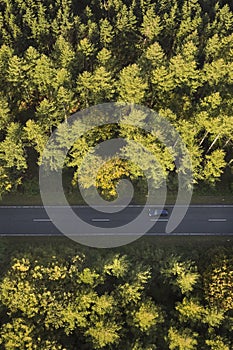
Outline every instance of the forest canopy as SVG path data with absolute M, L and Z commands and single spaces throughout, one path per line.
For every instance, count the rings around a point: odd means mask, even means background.
M 162 116 L 177 130 L 190 153 L 195 187 L 205 184 L 209 189 L 225 176 L 232 177 L 233 163 L 233 2 L 227 0 L 1 0 L 0 5 L 0 197 L 29 185 L 34 179 L 38 180 L 38 170 L 46 142 L 59 124 L 66 121 L 75 113 L 95 105 L 110 102 L 138 104 L 150 109 Z M 232 249 L 229 238 L 224 246 L 206 249 L 197 241 L 196 247 L 186 245 L 183 251 L 157 247 L 145 244 L 106 251 L 81 247 L 73 243 L 68 243 L 53 237 L 50 243 L 45 238 L 45 244 L 20 245 L 13 239 L 14 250 L 9 254 L 10 238 L 5 248 L 2 238 L 0 244 L 0 349 L 13 350 L 30 349 L 47 350 L 100 349 L 151 350 L 155 349 L 172 350 L 232 350 L 233 298 Z M 97 127 L 77 140 L 70 149 L 65 162 L 65 170 L 72 172 L 72 187 L 77 186 L 78 178 L 84 188 L 88 188 L 93 169 L 86 167 L 80 176 L 81 161 L 91 148 L 102 141 L 120 137 L 126 140 L 124 151 L 126 155 L 133 153 L 132 141 L 143 144 L 160 163 L 160 172 L 153 168 L 150 175 L 160 182 L 158 176 L 168 178 L 168 188 L 175 188 L 177 172 L 173 154 L 151 133 L 145 133 L 142 129 L 108 124 L 105 128 Z M 119 179 L 127 177 L 137 184 L 144 176 L 140 168 L 116 155 L 100 168 L 96 180 L 96 186 L 103 196 L 113 198 L 116 194 L 116 184 Z M 56 170 L 59 153 L 54 153 L 51 165 Z M 227 189 L 233 191 L 233 180 L 229 181 Z M 142 166 L 147 167 L 147 159 L 141 158 Z M 93 168 L 98 165 L 98 158 L 93 158 Z M 129 118 L 140 118 L 139 114 L 132 114 Z
M 2 0 L 0 6 L 0 195 L 15 190 L 19 185 L 36 176 L 45 144 L 54 128 L 75 112 L 96 104 L 115 101 L 140 104 L 157 112 L 171 123 L 178 130 L 190 153 L 195 185 L 203 183 L 213 187 L 223 174 L 232 174 L 233 102 L 232 92 L 233 76 L 233 10 L 231 1 L 189 0 L 135 0 L 131 1 L 115 0 L 98 1 L 44 0 L 35 2 L 30 0 Z M 118 127 L 114 129 L 100 130 L 84 136 L 75 142 L 67 157 L 66 167 L 73 170 L 73 186 L 77 183 L 80 163 L 87 150 L 98 142 L 115 137 L 124 137 L 143 142 L 161 163 L 164 173 L 170 180 L 175 177 L 176 171 L 173 158 L 168 155 L 163 147 L 153 147 L 158 143 L 155 137 L 145 137 L 141 131 Z M 100 169 L 96 185 L 104 195 L 114 196 L 116 179 L 129 176 L 134 182 L 142 175 L 137 168 L 117 157 L 109 162 L 108 172 L 103 182 L 104 167 Z M 83 177 L 83 186 L 88 186 L 88 171 Z
M 63 238 L 35 238 L 31 241 L 19 239 L 8 241 L 5 246 L 1 240 L 2 251 L 8 252 L 8 256 L 0 253 L 2 269 L 0 285 L 0 349 L 11 350 L 37 349 L 42 350 L 92 350 L 96 349 L 113 350 L 152 350 L 156 349 L 167 350 L 231 350 L 233 344 L 231 335 L 233 328 L 233 296 L 232 245 L 222 237 L 219 241 L 205 241 L 203 237 L 189 239 L 170 237 L 170 244 L 166 243 L 167 238 L 155 244 L 143 239 L 130 245 L 115 249 L 103 250 L 82 247 Z

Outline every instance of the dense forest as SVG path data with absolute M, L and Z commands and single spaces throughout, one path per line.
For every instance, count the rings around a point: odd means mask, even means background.
M 1 242 L 0 259 L 2 268 L 0 286 L 0 349 L 11 350 L 37 349 L 42 350 L 89 350 L 93 349 L 118 350 L 231 350 L 233 345 L 232 337 L 233 325 L 233 296 L 232 245 L 224 238 L 211 243 L 201 238 L 178 238 L 172 237 L 168 245 L 165 240 L 158 245 L 142 240 L 130 246 L 106 251 L 81 247 L 64 239 L 47 241 L 21 242 L 22 238 L 17 241 Z
M 180 134 L 190 153 L 194 185 L 212 187 L 220 180 L 228 179 L 226 189 L 233 192 L 233 8 L 231 0 L 29 0 L 0 0 L 0 197 L 29 188 L 34 181 L 38 181 L 38 170 L 47 140 L 59 124 L 75 113 L 95 105 L 110 102 L 137 104 L 151 109 L 167 120 Z M 232 244 L 230 239 L 221 238 L 221 243 L 204 245 L 204 237 L 198 238 L 192 245 L 187 243 L 195 237 L 164 237 L 164 245 L 160 246 L 142 239 L 129 246 L 108 250 L 82 247 L 64 238 L 55 237 L 37 242 L 0 238 L 0 350 L 95 350 L 232 350 L 233 314 L 233 297 Z M 168 177 L 168 188 L 177 188 L 177 171 L 173 156 L 154 134 L 145 133 L 142 129 L 109 124 L 105 129 L 97 127 L 77 140 L 70 149 L 65 162 L 65 169 L 71 176 L 71 184 L 75 189 L 79 178 L 83 187 L 88 188 L 92 169 L 86 169 L 80 174 L 82 159 L 89 149 L 104 140 L 120 137 L 141 143 L 159 160 L 163 176 Z M 143 171 L 117 155 L 107 161 L 107 165 L 99 169 L 96 185 L 104 197 L 115 197 L 117 179 L 128 177 L 142 189 Z M 180 240 L 183 249 L 173 247 L 176 238 Z M 124 153 L 131 153 L 130 142 L 126 142 Z M 51 166 L 56 170 L 56 153 Z M 155 170 L 153 176 L 159 176 Z
M 178 130 L 190 153 L 195 185 L 204 184 L 211 187 L 225 174 L 232 177 L 233 105 L 232 89 L 233 79 L 233 15 L 232 0 L 91 0 L 87 1 L 65 0 L 1 0 L 0 7 L 0 187 L 0 195 L 14 190 L 36 178 L 44 147 L 51 133 L 57 125 L 76 112 L 93 105 L 113 101 L 140 104 L 157 112 L 166 119 Z M 119 136 L 142 143 L 159 159 L 163 172 L 168 177 L 171 188 L 175 184 L 176 170 L 173 159 L 153 135 L 146 135 L 140 130 L 130 128 L 112 127 L 105 130 L 97 128 L 74 143 L 67 157 L 65 166 L 72 171 L 73 185 L 77 184 L 81 159 L 90 147 L 106 139 Z M 100 168 L 96 185 L 104 195 L 115 195 L 114 188 L 116 181 L 120 178 L 129 176 L 135 183 L 142 174 L 128 162 L 116 157 L 108 161 L 108 166 Z M 89 169 L 81 177 L 82 186 L 88 187 Z M 233 184 L 231 179 L 226 185 L 231 192 Z

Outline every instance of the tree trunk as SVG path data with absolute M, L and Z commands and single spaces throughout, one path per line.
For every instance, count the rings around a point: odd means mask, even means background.
M 220 136 L 220 132 L 215 138 L 214 140 L 208 149 L 206 153 L 207 154 L 212 148 Z

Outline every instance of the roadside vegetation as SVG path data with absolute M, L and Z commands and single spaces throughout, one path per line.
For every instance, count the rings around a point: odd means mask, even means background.
M 216 237 L 212 241 L 206 237 L 145 237 L 128 246 L 106 250 L 82 247 L 64 237 L 50 238 L 1 238 L 0 249 L 1 278 L 0 285 L 0 348 L 8 350 L 25 349 L 49 350 L 100 349 L 122 349 L 139 350 L 166 349 L 192 350 L 196 349 L 215 350 L 232 350 L 233 310 L 233 297 L 232 293 L 233 283 L 232 259 L 233 247 L 229 237 Z
M 3 198 L 8 193 L 34 193 L 38 182 L 38 169 L 45 144 L 54 128 L 72 114 L 93 105 L 113 101 L 139 104 L 152 109 L 168 120 L 179 132 L 190 153 L 196 191 L 212 191 L 220 179 L 226 192 L 231 195 L 233 190 L 232 171 L 233 104 L 232 87 L 233 14 L 231 1 L 186 0 L 126 1 L 119 0 L 82 2 L 67 0 L 38 1 L 32 4 L 30 0 L 23 1 L 2 0 L 0 7 L 0 194 Z M 112 125 L 105 128 L 97 128 L 86 134 L 75 142 L 68 153 L 65 163 L 66 173 L 71 172 L 68 192 L 76 191 L 78 178 L 84 188 L 89 188 L 92 167 L 86 167 L 80 176 L 80 165 L 87 151 L 101 141 L 115 137 L 123 137 L 127 140 L 124 153 L 133 156 L 130 140 L 142 143 L 159 161 L 162 170 L 151 171 L 158 188 L 162 177 L 167 179 L 169 192 L 177 188 L 177 169 L 172 156 L 167 148 L 159 142 L 156 135 L 147 134 L 139 129 Z M 105 167 L 100 167 L 95 185 L 104 198 L 113 199 L 116 195 L 115 185 L 120 178 L 129 177 L 136 188 L 144 189 L 143 174 L 138 167 L 116 155 Z M 51 166 L 55 171 L 58 152 L 54 156 Z M 93 164 L 98 164 L 98 159 L 93 159 Z M 142 159 L 144 168 L 147 160 Z

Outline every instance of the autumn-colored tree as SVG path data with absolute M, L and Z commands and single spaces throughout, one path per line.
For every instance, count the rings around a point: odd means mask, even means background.
M 71 256 L 68 261 L 53 256 L 48 259 L 41 258 L 35 259 L 28 257 L 14 259 L 10 268 L 0 285 L 0 301 L 8 311 L 9 317 L 2 325 L 0 329 L 0 344 L 6 349 L 12 350 L 21 347 L 39 349 L 43 348 L 50 349 L 72 349 L 77 344 L 84 349 L 86 344 L 93 349 L 98 349 L 116 347 L 130 349 L 132 344 L 139 342 L 146 347 L 148 341 L 144 335 L 153 336 L 155 342 L 157 329 L 163 320 L 162 312 L 150 297 L 146 296 L 145 287 L 151 277 L 149 269 L 139 265 L 133 269 L 129 260 L 124 256 L 117 255 L 106 258 L 99 264 L 93 267 L 86 265 L 84 255 Z

